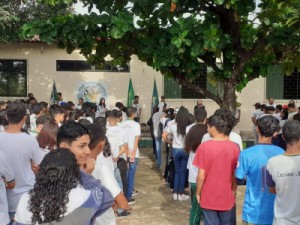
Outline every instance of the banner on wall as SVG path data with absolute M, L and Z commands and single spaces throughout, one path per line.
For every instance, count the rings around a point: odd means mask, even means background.
M 131 78 L 130 78 L 129 82 L 128 91 L 127 103 L 127 107 L 131 107 L 132 105 L 133 100 L 134 102 L 134 91 Z
M 101 84 L 97 82 L 85 82 L 87 83 L 83 83 L 79 88 L 77 94 L 77 99 L 82 98 L 84 102 L 100 103 L 99 102 L 101 98 L 106 98 L 107 96 L 107 92 L 104 86 L 104 85 Z

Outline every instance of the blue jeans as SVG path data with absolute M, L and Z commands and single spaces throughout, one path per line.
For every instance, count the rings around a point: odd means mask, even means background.
M 233 216 L 232 218 L 233 212 L 234 209 L 235 211 L 235 207 L 232 208 L 232 209 L 225 211 L 221 211 L 213 210 L 203 209 L 204 221 L 204 225 L 230 225 L 235 224 L 235 221 L 233 221 Z
M 129 162 L 128 175 L 128 187 L 126 195 L 127 200 L 131 199 L 132 198 L 132 194 L 134 187 L 135 173 L 137 169 L 138 162 L 138 158 L 135 158 L 134 162 L 133 163 Z M 129 161 L 129 158 L 128 159 Z
M 186 178 L 187 169 L 188 155 L 182 148 L 173 148 L 173 158 L 175 166 L 175 170 L 174 187 L 174 193 L 183 193 L 184 191 L 185 184 Z
M 155 144 L 156 148 L 155 146 L 156 152 L 156 162 L 158 169 L 161 165 L 161 144 L 162 138 L 160 137 L 155 137 Z

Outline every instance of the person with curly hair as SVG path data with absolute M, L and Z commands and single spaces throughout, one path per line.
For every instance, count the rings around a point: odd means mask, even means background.
M 173 199 L 181 201 L 190 199 L 188 195 L 184 195 L 184 190 L 186 179 L 188 155 L 184 150 L 184 141 L 186 134 L 186 127 L 192 123 L 189 111 L 185 107 L 181 106 L 175 118 L 175 123 L 168 127 L 166 129 L 163 134 L 163 138 L 167 144 L 172 144 L 173 152 L 173 158 L 175 166 L 174 189 L 173 195 Z M 171 141 L 168 136 L 170 133 L 173 137 L 173 140 Z
M 46 155 L 43 160 L 36 178 L 36 182 L 33 189 L 21 197 L 15 218 L 16 225 L 23 224 L 45 224 L 49 223 L 54 224 L 70 224 L 75 225 L 90 224 L 94 224 L 94 219 L 102 209 L 102 200 L 104 197 L 100 186 L 88 190 L 84 188 L 81 179 L 81 172 L 74 154 L 66 148 L 57 148 Z

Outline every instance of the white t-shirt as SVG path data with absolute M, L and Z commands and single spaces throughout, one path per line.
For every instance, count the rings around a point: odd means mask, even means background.
M 131 155 L 133 151 L 135 140 L 136 137 L 140 137 L 141 135 L 141 129 L 140 124 L 135 121 L 131 119 L 129 119 L 123 122 L 118 126 L 120 126 L 124 129 L 126 134 L 127 134 L 128 143 L 128 147 L 129 155 Z M 135 157 L 138 158 L 139 156 L 139 150 L 138 146 L 136 152 Z
M 295 115 L 299 112 L 291 112 L 290 114 L 289 112 L 288 119 L 289 120 L 293 120 L 294 115 Z
M 106 163 L 103 154 L 100 153 L 98 157 L 97 158 L 94 171 L 93 170 L 92 174 L 95 178 L 100 180 L 103 185 L 110 191 L 114 199 L 119 193 L 120 195 L 121 191 L 121 190 L 114 176 L 114 173 L 110 166 L 106 165 Z M 114 225 L 116 224 L 116 220 L 113 209 L 111 207 L 109 210 L 104 213 L 100 216 L 96 218 L 95 224 L 98 225 Z
M 91 195 L 91 191 L 90 190 L 86 190 L 82 187 L 78 186 L 70 191 L 69 196 L 69 201 L 67 204 L 67 210 L 64 216 L 66 216 L 71 213 L 76 209 L 80 207 L 89 197 Z M 29 201 L 30 197 L 28 191 L 21 196 L 17 209 L 15 216 L 15 220 L 23 224 L 32 224 L 31 222 L 32 214 L 28 209 Z
M 116 158 L 118 156 L 120 149 L 123 145 L 127 143 L 125 140 L 126 140 L 126 137 L 125 132 L 123 128 L 117 125 L 115 126 L 107 126 L 106 133 L 106 135 L 110 144 L 111 149 L 113 156 L 113 158 Z M 120 156 L 121 157 L 125 159 L 126 159 L 126 157 L 125 153 Z
M 173 142 L 172 147 L 175 148 L 184 148 L 184 144 L 185 136 L 179 135 L 178 136 L 177 129 L 177 123 L 172 124 L 169 128 L 169 126 L 167 126 L 166 131 L 167 133 L 172 135 L 173 137 Z
M 161 116 L 162 118 L 165 114 L 164 112 L 160 111 L 155 113 L 154 113 L 152 117 L 153 125 L 153 129 L 154 135 L 155 137 L 159 137 L 160 131 L 159 132 L 159 127 Z
M 99 105 L 97 107 L 96 116 L 95 114 L 96 119 L 98 117 L 105 117 L 105 114 L 107 110 L 107 108 Z
M 37 165 L 39 165 L 43 158 L 41 150 L 35 137 L 32 136 L 25 133 L 12 133 L 2 132 L 0 135 L 0 150 L 6 154 L 8 161 L 13 166 L 13 170 L 15 175 L 15 180 L 16 184 L 14 189 L 7 190 L 7 195 L 9 207 L 9 212 L 15 212 L 20 198 L 22 194 L 28 191 L 33 188 L 35 181 L 35 176 L 31 168 L 31 160 Z
M 230 141 L 231 141 L 239 145 L 240 151 L 244 150 L 243 149 L 243 144 L 242 139 L 240 135 L 232 131 L 229 136 Z M 203 143 L 209 140 L 212 140 L 212 137 L 208 134 L 210 133 L 206 133 L 203 137 L 201 143 Z
M 136 109 L 136 116 L 139 117 L 140 117 L 140 113 L 141 107 L 139 103 L 135 104 L 136 103 L 132 103 L 132 107 Z
M 0 150 L 0 225 L 5 225 L 9 223 L 8 206 L 7 198 L 6 193 L 6 189 L 4 179 L 9 183 L 10 182 L 14 181 L 14 177 L 15 177 L 13 170 L 12 165 L 9 164 L 6 155 L 2 152 Z
M 267 166 L 267 170 L 271 177 L 267 176 L 267 182 L 269 186 L 274 187 L 275 183 L 276 195 L 274 207 L 274 216 L 273 225 L 291 225 L 300 224 L 300 197 L 299 193 L 300 181 L 300 155 L 286 156 L 288 155 L 280 155 L 272 158 L 268 160 Z
M 189 174 L 188 181 L 191 183 L 196 183 L 196 181 L 198 173 L 198 167 L 194 166 L 193 164 L 194 158 L 196 154 L 197 153 L 195 153 L 191 151 L 189 154 L 189 157 L 187 165 L 187 169 L 189 169 Z M 186 127 L 186 134 L 188 133 L 191 128 L 195 125 L 197 124 L 195 123 L 193 123 Z
M 253 116 L 256 120 L 260 118 L 260 116 L 264 114 L 263 111 L 262 111 L 259 109 L 255 110 L 252 114 L 252 118 Z M 253 128 L 256 128 L 256 125 L 253 124 Z

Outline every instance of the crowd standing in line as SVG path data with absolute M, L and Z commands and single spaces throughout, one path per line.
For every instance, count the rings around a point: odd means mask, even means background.
M 135 203 L 134 195 L 139 194 L 135 187 L 135 177 L 140 156 L 138 144 L 141 134 L 139 96 L 135 96 L 132 106 L 127 108 L 119 101 L 112 110 L 108 110 L 104 97 L 96 104 L 78 99 L 78 104 L 64 101 L 62 93 L 58 93 L 59 101 L 49 106 L 46 102 L 37 102 L 33 94 L 29 93 L 27 102 L 16 101 L 0 102 L 0 224 L 50 224 L 54 222 L 61 224 L 87 224 L 116 225 L 116 217 L 125 217 L 130 215 L 132 209 L 130 205 Z M 300 216 L 298 211 L 300 199 L 297 190 L 300 174 L 300 115 L 293 100 L 286 105 L 275 104 L 272 97 L 267 105 L 255 103 L 252 119 L 256 145 L 244 150 L 241 136 L 232 131 L 239 120 L 234 112 L 224 109 L 219 109 L 209 118 L 201 98 L 197 102 L 192 115 L 184 106 L 173 109 L 169 107 L 163 95 L 161 101 L 152 109 L 153 113 L 148 122 L 153 140 L 153 150 L 157 167 L 166 185 L 170 187 L 173 201 L 191 201 L 189 225 L 199 225 L 202 219 L 205 225 L 234 225 L 236 221 L 235 193 L 238 185 L 246 185 L 246 190 L 242 218 L 244 224 L 268 224 L 285 225 L 300 224 Z

